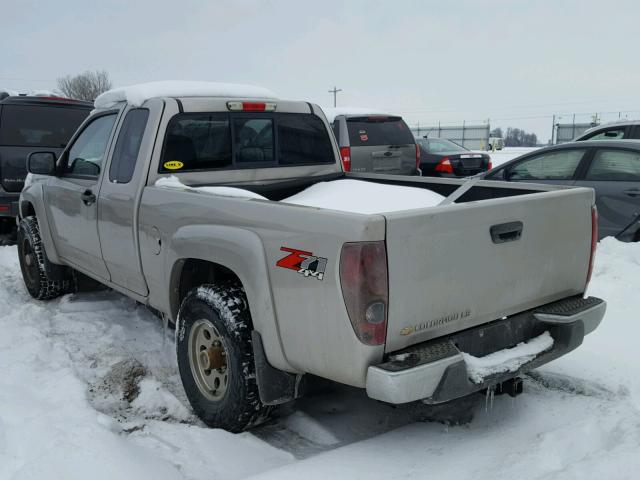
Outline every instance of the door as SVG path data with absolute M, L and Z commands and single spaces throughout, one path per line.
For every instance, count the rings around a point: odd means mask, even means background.
M 576 181 L 576 185 L 594 188 L 596 192 L 596 201 L 599 218 L 599 238 L 618 235 L 629 226 L 637 222 L 640 211 L 640 151 L 612 148 L 603 148 L 597 150 L 583 177 Z
M 104 179 L 99 193 L 98 226 L 102 255 L 112 282 L 140 295 L 146 295 L 148 291 L 139 256 L 137 224 L 139 193 L 144 183 L 144 161 L 137 161 L 149 116 L 149 109 L 137 108 L 128 111 L 120 128 L 109 166 L 108 177 Z
M 579 167 L 587 151 L 587 148 L 575 148 L 549 151 L 528 157 L 520 161 L 506 167 L 504 173 L 504 179 L 510 181 L 520 181 L 524 182 L 563 185 L 573 185 Z
M 69 264 L 104 279 L 109 280 L 108 272 L 102 257 L 97 227 L 97 190 L 104 160 L 117 116 L 117 111 L 95 117 L 86 124 L 70 146 L 63 154 L 59 166 L 60 176 L 50 178 L 44 188 L 47 209 L 58 253 Z

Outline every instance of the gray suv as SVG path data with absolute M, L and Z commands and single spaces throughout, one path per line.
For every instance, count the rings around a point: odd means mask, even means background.
M 333 111 L 327 108 L 325 112 L 335 135 L 345 171 L 408 175 L 420 175 L 420 151 L 408 126 L 400 116 L 384 114 L 350 113 L 346 111 Z

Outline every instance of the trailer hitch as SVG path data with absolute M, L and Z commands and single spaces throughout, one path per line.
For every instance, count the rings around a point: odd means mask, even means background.
M 523 381 L 521 377 L 516 377 L 497 384 L 495 388 L 495 394 L 498 395 L 507 394 L 512 397 L 515 397 L 523 393 Z

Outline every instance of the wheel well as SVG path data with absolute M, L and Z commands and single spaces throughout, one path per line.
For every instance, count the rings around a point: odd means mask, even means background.
M 237 275 L 230 269 L 220 264 L 199 259 L 185 259 L 180 261 L 180 265 L 174 268 L 174 288 L 172 288 L 172 318 L 176 320 L 178 310 L 184 298 L 190 290 L 200 285 L 207 283 L 218 283 L 226 281 L 240 281 Z
M 36 214 L 35 209 L 31 203 L 29 202 L 22 202 L 20 210 L 21 216 L 22 217 L 35 216 Z

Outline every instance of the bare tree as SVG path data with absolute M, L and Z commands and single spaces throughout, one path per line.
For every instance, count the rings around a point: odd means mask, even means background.
M 110 89 L 112 85 L 107 71 L 89 71 L 73 76 L 68 75 L 57 80 L 57 85 L 60 92 L 69 98 L 92 101 L 100 94 Z

